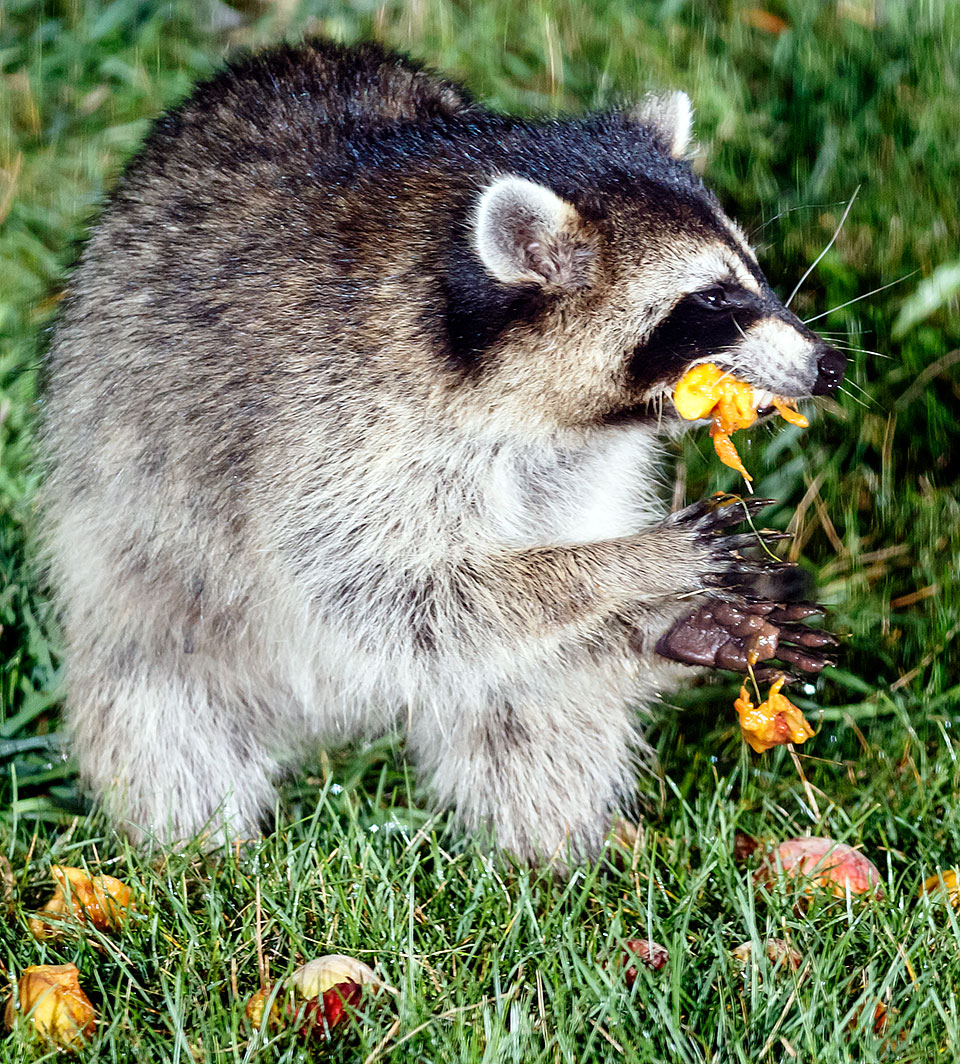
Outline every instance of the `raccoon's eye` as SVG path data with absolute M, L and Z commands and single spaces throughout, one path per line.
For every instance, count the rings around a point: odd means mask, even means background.
M 738 301 L 734 298 L 728 290 L 718 285 L 691 294 L 692 298 L 699 304 L 707 309 L 721 311 L 733 309 L 739 305 Z

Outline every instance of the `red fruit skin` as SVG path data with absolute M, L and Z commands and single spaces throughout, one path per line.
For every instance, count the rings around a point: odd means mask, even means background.
M 879 893 L 880 873 L 874 864 L 859 851 L 826 837 L 803 837 L 789 840 L 781 844 L 770 858 L 769 871 L 775 871 L 778 863 L 786 874 L 792 877 L 808 877 L 812 884 L 831 891 L 838 897 L 844 897 L 848 886 L 851 894 Z
M 309 999 L 303 1008 L 299 1032 L 303 1037 L 311 1036 L 327 1039 L 334 1028 L 348 1017 L 346 1006 L 355 1008 L 359 1005 L 362 994 L 362 985 L 354 981 L 348 980 L 333 985 L 318 998 Z
M 638 959 L 649 969 L 653 971 L 658 971 L 664 967 L 670 957 L 666 948 L 651 940 L 630 939 L 625 942 L 626 949 L 625 960 Z M 631 965 L 625 972 L 625 979 L 628 986 L 632 986 L 637 976 L 637 968 Z

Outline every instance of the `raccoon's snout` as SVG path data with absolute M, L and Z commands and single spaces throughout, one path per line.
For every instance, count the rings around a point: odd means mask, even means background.
M 836 348 L 826 346 L 817 361 L 817 377 L 811 393 L 816 396 L 828 394 L 837 389 L 843 379 L 847 362 L 846 356 Z

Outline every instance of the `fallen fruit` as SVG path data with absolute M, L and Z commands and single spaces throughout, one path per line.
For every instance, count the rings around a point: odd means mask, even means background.
M 301 1026 L 298 1031 L 302 1036 L 328 1037 L 331 1030 L 348 1017 L 347 1007 L 358 1008 L 362 995 L 362 985 L 352 980 L 335 983 L 319 996 L 308 1001 L 300 1014 Z
M 41 915 L 31 918 L 29 922 L 30 931 L 37 939 L 49 939 L 61 933 L 65 924 L 83 924 L 88 921 L 100 930 L 117 930 L 123 925 L 131 908 L 132 896 L 130 888 L 120 880 L 104 875 L 92 877 L 81 868 L 65 866 L 52 866 L 51 873 L 57 885 L 53 895 L 40 911 Z
M 712 363 L 701 363 L 688 370 L 675 387 L 673 401 L 679 415 L 686 420 L 697 420 L 713 416 L 713 423 L 710 430 L 716 452 L 724 464 L 737 470 L 749 482 L 752 478 L 743 466 L 735 447 L 729 437 L 732 432 L 749 427 L 756 421 L 759 398 L 757 390 L 751 385 L 735 378 Z M 792 424 L 807 428 L 808 420 L 796 410 L 791 400 L 776 395 L 772 400 L 772 404 L 781 416 Z
M 12 1028 L 19 1013 L 40 1034 L 64 1048 L 77 1048 L 82 1041 L 94 1033 L 96 1022 L 96 1013 L 91 1003 L 79 985 L 79 972 L 74 964 L 30 966 L 24 969 L 17 983 L 17 1006 L 12 999 L 6 1005 L 5 1021 L 8 1028 Z
M 831 892 L 835 897 L 845 897 L 847 893 L 858 895 L 870 892 L 880 893 L 880 873 L 874 864 L 859 851 L 826 837 L 801 837 L 781 843 L 756 873 L 757 881 L 770 883 L 780 871 L 789 878 L 803 880 L 805 893 L 810 893 L 817 888 Z
M 631 939 L 625 942 L 626 951 L 623 960 L 627 964 L 633 959 L 637 959 L 652 971 L 658 971 L 665 966 L 669 958 L 669 954 L 666 948 L 652 940 Z M 637 976 L 637 968 L 632 965 L 625 970 L 624 977 L 628 986 L 632 986 Z
M 945 895 L 945 899 L 955 908 L 960 909 L 960 876 L 957 869 L 950 869 L 945 871 L 941 871 L 925 880 L 920 889 L 919 894 L 921 898 L 925 895 Z
M 771 685 L 767 699 L 754 706 L 745 686 L 741 688 L 739 698 L 735 700 L 734 707 L 738 714 L 743 737 L 755 752 L 761 753 L 775 746 L 790 743 L 802 744 L 815 734 L 798 708 L 779 692 L 786 679 L 782 676 Z
M 779 939 L 767 939 L 763 944 L 765 954 L 774 969 L 787 968 L 797 971 L 802 963 L 802 956 L 786 942 Z M 731 952 L 736 960 L 743 964 L 749 963 L 753 957 L 753 945 L 750 941 L 742 943 Z
M 255 992 L 248 1001 L 245 1007 L 245 1014 L 247 1018 L 255 1027 L 260 1028 L 264 1023 L 264 1014 L 266 1002 L 272 992 L 272 987 L 265 987 Z M 276 999 L 272 1003 L 269 1015 L 269 1024 L 280 1024 L 282 1017 L 280 1008 Z
M 266 1003 L 274 989 L 270 986 L 264 987 L 254 993 L 245 1005 L 245 1015 L 255 1027 L 262 1027 L 266 1022 L 277 1024 L 289 1021 L 300 1023 L 300 1035 L 327 1033 L 345 1018 L 344 1005 L 355 1007 L 359 1004 L 365 984 L 375 991 L 385 990 L 397 994 L 396 989 L 383 982 L 369 966 L 350 956 L 334 954 L 308 961 L 292 973 L 271 1007 L 268 1020 L 264 1016 Z
M 369 966 L 350 956 L 334 954 L 320 957 L 306 963 L 292 973 L 288 982 L 301 998 L 317 998 L 338 983 L 353 982 L 359 985 L 369 984 L 378 988 L 383 984 Z

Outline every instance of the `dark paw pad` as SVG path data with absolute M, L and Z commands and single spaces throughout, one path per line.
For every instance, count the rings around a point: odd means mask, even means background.
M 802 624 L 796 614 L 804 610 L 804 617 L 812 616 L 811 607 L 806 604 L 796 609 L 769 602 L 731 602 L 712 600 L 675 624 L 658 641 L 656 649 L 661 656 L 686 664 L 720 668 L 742 673 L 761 662 L 780 662 L 775 671 L 782 673 L 819 673 L 826 665 L 835 663 L 824 650 L 838 645 L 833 634 Z

